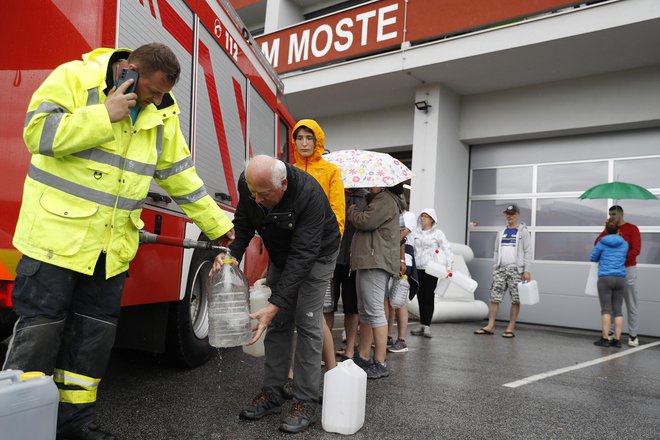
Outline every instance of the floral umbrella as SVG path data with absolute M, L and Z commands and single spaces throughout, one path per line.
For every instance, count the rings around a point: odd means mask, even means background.
M 397 184 L 410 179 L 414 174 L 401 162 L 388 154 L 370 151 L 352 149 L 354 150 L 340 150 L 323 155 L 324 159 L 338 166 L 342 173 L 342 178 L 345 188 L 391 187 Z
M 657 199 L 657 197 L 646 189 L 638 185 L 630 183 L 616 181 L 614 182 L 606 183 L 597 185 L 589 189 L 579 196 L 579 199 L 612 199 L 616 200 L 625 199 L 640 199 L 644 200 L 651 199 Z

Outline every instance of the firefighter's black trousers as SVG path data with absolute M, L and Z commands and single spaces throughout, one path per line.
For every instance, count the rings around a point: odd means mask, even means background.
M 58 416 L 58 433 L 80 428 L 94 421 L 98 383 L 105 372 L 115 337 L 120 308 L 120 301 L 126 273 L 105 280 L 105 254 L 100 255 L 93 276 L 86 275 L 23 256 L 16 269 L 17 274 L 12 295 L 14 310 L 19 318 L 15 325 L 3 369 L 17 369 L 25 371 L 41 371 L 53 377 L 60 391 L 60 402 Z

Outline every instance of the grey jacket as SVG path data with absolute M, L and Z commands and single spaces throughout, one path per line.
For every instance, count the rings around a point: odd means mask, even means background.
M 532 257 L 531 252 L 531 236 L 525 224 L 521 222 L 518 227 L 518 232 L 516 236 L 516 244 L 517 268 L 519 273 L 531 272 L 531 261 Z M 500 257 L 501 259 L 500 248 L 501 240 L 505 229 L 503 229 L 498 232 L 494 245 L 494 268 L 498 268 L 500 265 Z
M 398 197 L 389 191 L 386 190 L 376 194 L 365 209 L 361 210 L 355 205 L 351 205 L 348 209 L 348 219 L 354 226 L 356 231 L 351 244 L 351 270 L 366 269 L 382 269 L 398 277 L 400 266 L 400 239 L 399 216 L 401 210 Z

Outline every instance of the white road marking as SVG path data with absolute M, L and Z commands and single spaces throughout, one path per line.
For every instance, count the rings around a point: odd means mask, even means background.
M 569 367 L 562 368 L 531 376 L 527 378 L 516 381 L 503 384 L 504 387 L 515 388 L 545 379 L 549 377 L 584 368 L 604 362 L 624 356 L 632 354 L 645 349 L 651 348 L 660 344 L 660 340 L 652 343 L 641 345 L 635 348 L 627 349 L 615 354 L 574 365 Z

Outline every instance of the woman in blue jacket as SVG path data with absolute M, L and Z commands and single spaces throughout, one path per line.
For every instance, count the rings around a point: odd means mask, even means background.
M 614 222 L 607 221 L 605 227 L 607 234 L 598 241 L 591 254 L 590 261 L 599 262 L 597 286 L 601 309 L 602 334 L 600 339 L 594 342 L 595 345 L 604 347 L 609 346 L 620 348 L 621 344 L 620 339 L 623 326 L 622 304 L 624 295 L 626 270 L 625 269 L 625 261 L 628 249 L 628 244 L 621 236 L 617 235 L 618 225 Z M 607 338 L 613 316 L 615 328 L 614 339 L 610 342 Z

